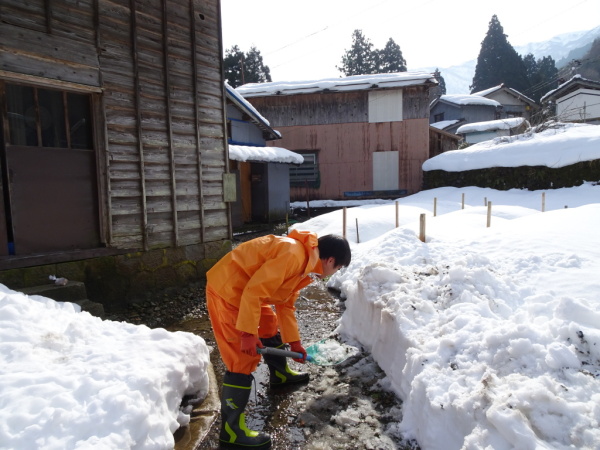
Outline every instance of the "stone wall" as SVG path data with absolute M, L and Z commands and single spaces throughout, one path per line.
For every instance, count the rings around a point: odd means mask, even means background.
M 158 249 L 142 252 L 127 253 L 68 262 L 29 267 L 0 271 L 0 283 L 14 290 L 51 283 L 48 276 L 53 275 L 85 283 L 89 299 L 102 304 L 108 312 L 117 310 L 130 303 L 145 300 L 158 291 L 173 287 L 186 286 L 205 278 L 206 272 L 223 256 L 231 250 L 231 241 L 226 240 L 175 248 Z
M 459 187 L 474 186 L 501 190 L 518 189 L 538 190 L 545 189 L 553 189 L 578 186 L 586 182 L 600 182 L 600 159 L 591 161 L 585 161 L 556 169 L 543 166 L 495 167 L 485 169 L 469 170 L 458 172 L 448 172 L 441 170 L 425 171 L 423 179 L 423 189 L 431 189 L 448 186 Z

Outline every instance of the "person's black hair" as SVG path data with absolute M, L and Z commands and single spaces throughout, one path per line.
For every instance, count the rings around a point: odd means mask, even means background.
M 334 257 L 336 266 L 342 266 L 347 267 L 351 261 L 351 252 L 349 244 L 347 240 L 340 236 L 331 234 L 323 236 L 318 239 L 318 247 L 321 260 L 322 259 L 326 259 L 330 257 Z

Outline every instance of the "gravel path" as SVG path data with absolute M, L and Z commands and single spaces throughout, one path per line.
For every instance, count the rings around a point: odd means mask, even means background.
M 247 410 L 247 420 L 250 428 L 262 429 L 272 435 L 274 450 L 369 449 L 419 449 L 415 443 L 404 441 L 397 427 L 402 415 L 402 403 L 387 387 L 385 375 L 367 352 L 360 349 L 359 353 L 337 366 L 327 367 L 289 362 L 297 370 L 308 371 L 311 376 L 311 383 L 293 388 L 270 388 L 268 384 L 268 368 L 262 363 L 255 374 L 256 384 Z M 219 384 L 225 370 L 215 345 L 205 305 L 203 283 L 185 288 L 166 292 L 145 303 L 131 306 L 128 310 L 111 316 L 110 320 L 121 320 L 149 326 L 192 332 L 202 336 L 213 350 L 211 358 Z M 327 337 L 339 338 L 334 332 L 345 305 L 328 291 L 321 282 L 316 282 L 303 290 L 296 306 L 303 342 L 308 343 Z M 218 449 L 219 418 L 200 446 L 199 450 Z

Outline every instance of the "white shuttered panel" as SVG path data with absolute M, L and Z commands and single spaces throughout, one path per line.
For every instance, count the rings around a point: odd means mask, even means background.
M 368 109 L 369 123 L 402 121 L 402 90 L 383 90 L 381 91 L 373 91 L 369 92 L 368 103 L 369 101 Z
M 377 152 L 373 153 L 373 190 L 394 190 L 399 189 L 399 152 L 395 151 L 386 151 L 382 152 Z

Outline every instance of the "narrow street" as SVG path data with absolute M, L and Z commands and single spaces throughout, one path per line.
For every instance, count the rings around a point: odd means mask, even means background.
M 332 449 L 419 450 L 417 443 L 404 441 L 397 428 L 402 416 L 402 403 L 387 387 L 386 377 L 369 353 L 360 348 L 358 353 L 337 366 L 324 367 L 308 363 L 304 365 L 288 360 L 293 370 L 310 372 L 311 382 L 294 387 L 270 388 L 268 381 L 268 367 L 262 363 L 254 374 L 256 381 L 247 411 L 247 423 L 250 429 L 263 430 L 271 435 L 274 450 L 328 450 Z M 225 369 L 216 346 L 205 304 L 204 282 L 194 286 L 166 291 L 139 305 L 132 305 L 128 311 L 108 317 L 113 320 L 123 320 L 152 327 L 165 327 L 170 331 L 186 331 L 202 336 L 211 350 L 211 360 L 219 391 Z M 305 346 L 324 338 L 337 338 L 335 331 L 346 305 L 326 288 L 324 282 L 315 282 L 302 290 L 296 305 L 298 321 L 303 342 Z M 219 448 L 220 416 L 195 450 L 214 450 Z M 189 431 L 184 428 L 175 432 L 176 448 L 189 449 Z M 255 233 L 242 236 L 238 241 L 254 238 Z
M 385 389 L 385 375 L 371 357 L 361 350 L 358 354 L 336 366 L 326 367 L 290 362 L 295 370 L 309 371 L 311 378 L 310 384 L 283 388 L 270 388 L 268 384 L 268 370 L 266 364 L 261 364 L 255 374 L 256 381 L 247 412 L 248 428 L 261 429 L 271 435 L 274 449 L 282 450 L 307 449 L 417 449 L 416 444 L 403 441 L 396 427 L 401 418 L 401 402 L 394 394 Z M 338 300 L 327 290 L 322 282 L 316 282 L 303 290 L 297 304 L 297 314 L 303 342 L 308 344 L 326 337 L 334 337 L 334 331 L 344 308 L 344 303 Z M 224 370 L 212 337 L 207 317 L 181 323 L 180 330 L 200 333 L 214 350 L 211 357 L 219 384 Z M 219 448 L 218 437 L 221 419 L 217 419 L 207 436 L 198 448 L 204 450 Z

